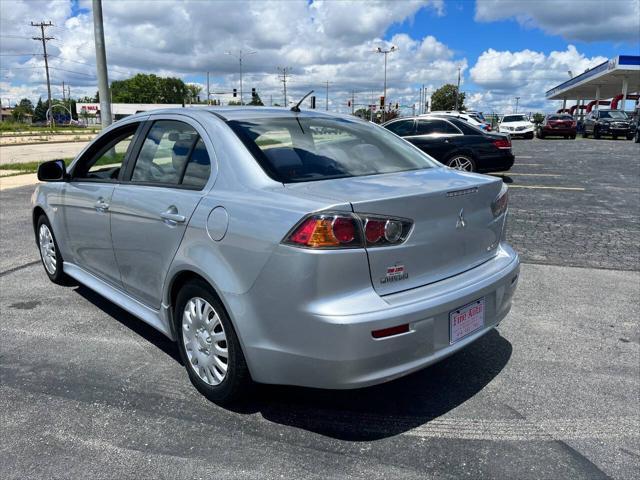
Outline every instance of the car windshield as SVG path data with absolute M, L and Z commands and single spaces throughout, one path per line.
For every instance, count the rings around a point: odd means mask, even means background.
M 503 123 L 512 122 L 523 122 L 528 121 L 527 117 L 523 115 L 508 115 L 510 116 L 505 116 L 502 121 Z
M 398 172 L 431 168 L 439 165 L 428 156 L 410 144 L 385 129 L 357 121 L 337 118 L 309 117 L 298 117 L 276 118 L 271 117 L 228 121 L 229 125 L 247 147 L 266 172 L 273 178 L 284 183 L 300 182 Z
M 628 118 L 625 112 L 621 111 L 612 110 L 610 111 L 600 111 L 600 118 L 625 119 Z

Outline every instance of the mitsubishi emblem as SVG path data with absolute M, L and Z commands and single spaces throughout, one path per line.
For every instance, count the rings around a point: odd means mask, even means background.
M 461 209 L 458 215 L 458 219 L 456 224 L 456 228 L 458 229 L 467 227 L 466 226 L 466 223 L 464 217 L 464 209 Z

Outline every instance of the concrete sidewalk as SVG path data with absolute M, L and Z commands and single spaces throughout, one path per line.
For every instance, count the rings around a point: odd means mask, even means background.
M 11 163 L 24 163 L 36 161 L 41 162 L 56 159 L 73 158 L 85 147 L 88 142 L 67 142 L 65 143 L 48 143 L 25 145 L 4 145 L 0 146 L 0 165 L 5 165 Z

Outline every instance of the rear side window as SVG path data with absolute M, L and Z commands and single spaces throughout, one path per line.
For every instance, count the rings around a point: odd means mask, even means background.
M 132 173 L 131 181 L 135 183 L 144 183 L 168 185 L 182 185 L 201 189 L 206 184 L 210 174 L 210 160 L 204 144 L 193 127 L 182 122 L 167 120 L 161 120 L 154 123 L 145 138 Z
M 454 118 L 449 121 L 454 124 L 457 128 L 461 130 L 464 135 L 483 135 L 483 131 L 475 126 L 468 123 L 468 122 Z
M 449 123 L 443 120 L 419 120 L 417 127 L 417 135 L 442 134 L 460 134 L 461 132 Z
M 414 120 L 403 120 L 401 121 L 397 121 L 385 126 L 389 130 L 399 136 L 407 136 L 414 135 Z
M 232 120 L 227 123 L 245 145 L 268 175 L 283 183 L 300 182 L 397 172 L 430 168 L 437 165 L 430 157 L 400 138 L 385 129 L 354 120 L 320 117 L 290 116 L 280 117 L 249 118 L 244 120 Z

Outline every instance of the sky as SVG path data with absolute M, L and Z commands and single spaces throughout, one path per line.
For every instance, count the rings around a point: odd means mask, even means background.
M 325 108 L 326 81 L 329 82 L 329 111 L 350 112 L 347 102 L 353 94 L 356 105 L 367 105 L 382 94 L 384 81 L 384 56 L 374 52 L 378 48 L 398 47 L 387 58 L 387 101 L 404 105 L 404 112 L 419 101 L 419 89 L 423 85 L 431 92 L 446 83 L 455 83 L 460 68 L 462 89 L 466 95 L 466 107 L 488 112 L 512 112 L 519 96 L 519 110 L 544 112 L 559 109 L 559 102 L 546 102 L 544 92 L 569 78 L 569 70 L 575 75 L 620 54 L 640 55 L 640 0 L 407 0 L 387 1 L 271 0 L 237 1 L 102 0 L 109 80 L 121 80 L 142 72 L 177 77 L 203 87 L 202 99 L 206 98 L 206 71 L 210 72 L 210 89 L 214 94 L 240 87 L 238 58 L 224 53 L 255 52 L 243 58 L 245 101 L 249 101 L 251 87 L 256 89 L 265 103 L 284 103 L 278 68 L 287 67 L 291 73 L 287 83 L 288 97 L 295 100 L 314 88 L 319 108 Z M 92 8 L 92 0 L 0 0 L 0 97 L 3 105 L 15 103 L 24 97 L 36 101 L 47 96 L 42 45 L 31 38 L 41 34 L 30 22 L 50 21 L 55 25 L 46 29 L 49 58 L 53 98 L 62 98 L 62 81 L 71 88 L 71 97 L 94 96 L 97 88 Z

